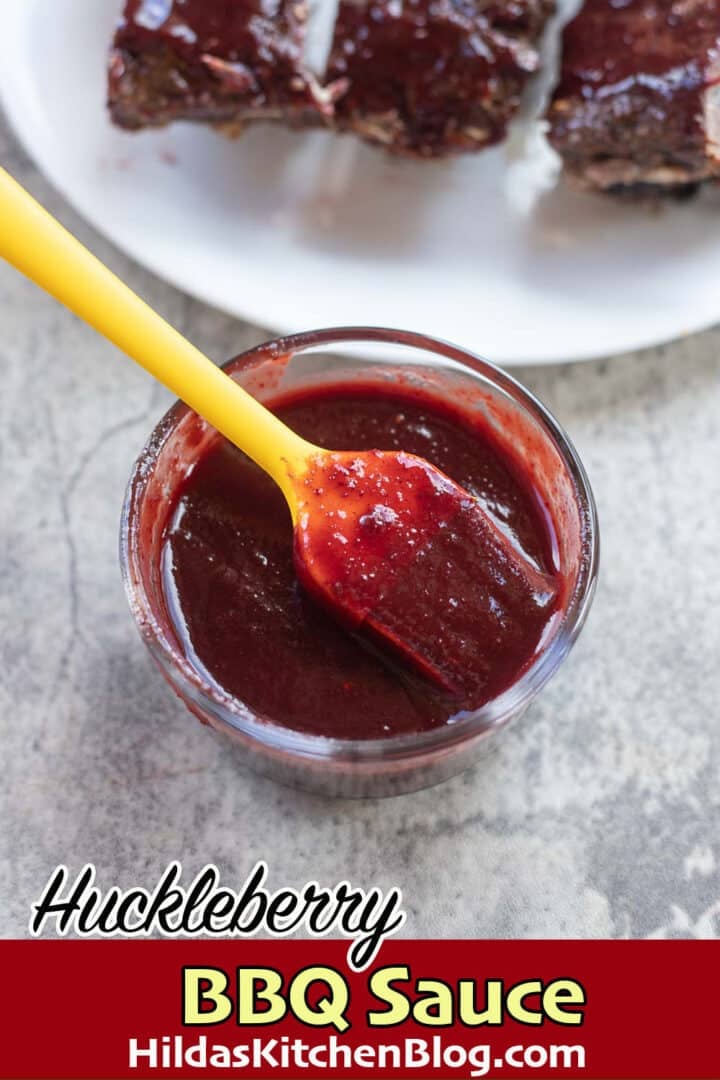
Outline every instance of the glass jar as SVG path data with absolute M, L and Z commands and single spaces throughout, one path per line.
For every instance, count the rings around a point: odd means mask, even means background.
M 558 544 L 555 559 L 568 584 L 564 607 L 551 624 L 533 660 L 509 688 L 477 710 L 460 713 L 448 724 L 418 733 L 365 740 L 319 736 L 291 730 L 273 717 L 259 715 L 244 702 L 228 696 L 196 668 L 181 646 L 166 605 L 162 581 L 161 558 L 164 534 L 175 501 L 173 495 L 196 461 L 220 435 L 180 401 L 174 405 L 156 427 L 136 463 L 128 487 L 121 523 L 121 561 L 126 591 L 139 631 L 155 662 L 185 705 L 202 721 L 230 736 L 243 746 L 248 765 L 282 782 L 334 796 L 394 795 L 438 783 L 472 764 L 510 720 L 521 715 L 564 660 L 582 627 L 592 602 L 598 566 L 598 530 L 594 501 L 582 464 L 560 425 L 535 398 L 507 373 L 455 346 L 414 333 L 370 328 L 347 328 L 303 333 L 264 344 L 230 361 L 224 370 L 260 400 L 269 403 L 289 391 L 339 383 L 384 386 L 400 382 L 451 401 L 470 416 L 478 410 L 533 478 L 553 520 Z

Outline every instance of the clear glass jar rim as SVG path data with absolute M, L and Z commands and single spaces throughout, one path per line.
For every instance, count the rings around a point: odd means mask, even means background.
M 360 766 L 383 760 L 423 756 L 491 732 L 522 710 L 552 676 L 567 655 L 583 627 L 593 599 L 599 564 L 599 536 L 596 505 L 584 467 L 568 436 L 546 407 L 526 388 L 503 369 L 451 343 L 415 332 L 376 327 L 340 327 L 298 333 L 262 343 L 229 360 L 223 367 L 252 366 L 253 361 L 302 352 L 310 348 L 375 343 L 419 349 L 454 362 L 489 381 L 530 413 L 560 454 L 572 479 L 586 533 L 586 557 L 559 627 L 548 644 L 507 691 L 475 711 L 460 714 L 448 724 L 422 732 L 366 740 L 321 736 L 299 732 L 256 714 L 242 702 L 228 697 L 203 679 L 160 625 L 143 584 L 132 524 L 153 466 L 181 419 L 190 411 L 184 403 L 176 401 L 158 423 L 133 466 L 123 505 L 120 536 L 120 561 L 126 594 L 143 639 L 158 663 L 165 669 L 191 700 L 195 699 L 221 721 L 270 750 L 289 752 L 306 760 L 330 758 Z M 403 362 L 389 358 L 390 364 Z

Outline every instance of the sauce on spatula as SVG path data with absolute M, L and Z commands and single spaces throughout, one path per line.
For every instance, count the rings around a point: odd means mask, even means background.
M 512 672 L 518 652 L 533 647 L 558 593 L 556 583 L 530 563 L 502 532 L 476 498 L 425 459 L 403 452 L 374 451 L 371 455 L 348 452 L 323 457 L 306 478 L 306 495 L 295 530 L 295 567 L 302 585 L 321 603 L 359 632 L 369 634 L 380 646 L 387 647 L 443 689 L 459 695 L 471 695 L 487 683 L 490 673 Z

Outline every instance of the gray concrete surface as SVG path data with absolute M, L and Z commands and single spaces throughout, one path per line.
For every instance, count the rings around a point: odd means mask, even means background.
M 0 267 L 0 741 L 0 935 L 25 935 L 29 906 L 55 865 L 95 861 L 102 883 L 152 882 L 170 859 L 181 858 L 189 871 L 215 860 L 229 883 L 240 882 L 258 857 L 269 860 L 273 885 L 316 879 L 403 887 L 410 935 L 569 936 L 720 935 L 720 330 L 662 348 L 591 364 L 518 372 L 568 428 L 587 465 L 600 507 L 604 565 L 596 603 L 580 644 L 558 677 L 487 762 L 440 788 L 383 802 L 341 803 L 295 793 L 246 772 L 226 743 L 202 729 L 183 711 L 150 664 L 127 611 L 117 564 L 118 515 L 130 465 L 167 401 L 164 391 L 8 267 Z M 267 336 L 188 299 L 131 263 L 82 223 L 40 177 L 0 125 L 0 159 L 127 280 L 212 355 L 222 359 Z

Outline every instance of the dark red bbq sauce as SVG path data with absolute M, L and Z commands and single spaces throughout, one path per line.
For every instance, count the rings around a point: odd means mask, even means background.
M 124 75 L 127 58 L 140 58 L 151 65 L 138 86 L 128 86 L 134 107 L 151 120 L 165 114 L 172 118 L 172 103 L 178 101 L 211 119 L 223 101 L 251 107 L 274 106 L 313 106 L 301 60 L 306 12 L 302 4 L 295 4 L 290 0 L 126 0 L 123 16 L 115 33 L 115 67 L 111 69 L 111 95 L 118 92 L 115 82 Z
M 349 738 L 372 738 L 426 730 L 446 723 L 462 710 L 479 706 L 505 690 L 529 664 L 558 605 L 541 603 L 525 589 L 500 592 L 507 601 L 507 610 L 479 613 L 500 641 L 476 666 L 473 677 L 463 682 L 463 696 L 446 692 L 391 655 L 340 627 L 298 584 L 293 564 L 293 530 L 284 497 L 271 480 L 235 448 L 223 441 L 214 444 L 194 468 L 179 493 L 165 538 L 163 569 L 168 607 L 188 658 L 210 680 L 262 716 L 301 732 Z M 539 494 L 485 425 L 441 402 L 401 388 L 335 386 L 284 399 L 274 411 L 303 437 L 325 448 L 402 450 L 427 459 L 478 498 L 498 527 L 539 570 L 554 580 L 552 525 Z M 430 556 L 395 583 L 403 593 L 404 628 L 428 619 L 424 597 L 464 600 L 462 593 L 473 589 L 479 563 L 468 554 L 466 532 L 456 522 Z M 453 670 L 462 665 L 462 604 L 455 621 L 449 620 Z M 428 594 L 428 575 L 436 581 Z
M 460 2 L 360 4 L 350 0 L 341 0 L 326 77 L 330 80 L 348 79 L 348 88 L 336 103 L 335 117 L 341 122 L 355 117 L 369 122 L 364 132 L 384 128 L 383 142 L 392 149 L 429 154 L 473 144 L 473 137 L 463 130 L 474 125 L 481 133 L 479 143 L 490 144 L 501 138 L 527 71 L 535 66 L 527 42 L 518 47 L 501 25 L 493 25 L 492 14 Z M 524 6 L 517 4 L 517 34 L 529 33 Z M 505 104 L 500 101 L 506 81 L 505 94 L 511 99 Z
M 685 4 L 672 0 L 588 0 L 564 31 L 562 73 L 555 97 L 579 96 L 588 101 L 606 99 L 614 95 L 642 94 L 652 99 L 657 113 L 665 113 L 675 129 L 685 125 L 689 134 L 702 125 L 701 91 L 720 79 L 717 56 L 720 39 L 720 0 L 697 0 Z
M 175 53 L 199 60 L 205 54 L 220 56 L 230 59 L 242 59 L 249 41 L 254 41 L 254 29 L 249 24 L 253 18 L 258 24 L 277 16 L 282 12 L 284 0 L 126 0 L 123 18 L 120 25 L 123 45 L 154 45 L 163 41 L 170 45 Z
M 470 705 L 486 700 L 488 685 L 510 684 L 516 672 L 517 655 L 531 653 L 549 614 L 558 602 L 558 584 L 520 553 L 471 494 L 421 456 L 376 450 L 361 454 L 357 450 L 325 454 L 304 477 L 295 534 L 295 569 L 301 582 L 333 615 L 382 646 Z

